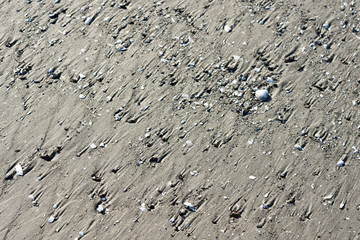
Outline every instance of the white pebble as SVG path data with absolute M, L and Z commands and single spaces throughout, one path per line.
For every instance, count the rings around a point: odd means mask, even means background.
M 53 223 L 55 220 L 56 219 L 52 216 L 50 216 L 48 220 L 49 223 Z
M 344 166 L 345 162 L 343 160 L 339 160 L 337 163 L 338 166 L 340 167 Z
M 86 78 L 86 75 L 82 74 L 79 74 L 80 79 L 82 79 Z
M 332 198 L 334 196 L 330 194 L 322 198 L 325 200 L 328 200 Z
M 92 17 L 88 17 L 85 22 L 87 24 L 85 25 L 90 25 L 92 22 Z
M 15 167 L 16 175 L 21 176 L 23 176 L 23 170 L 20 164 L 17 164 Z
M 264 89 L 260 89 L 262 90 L 257 90 L 255 93 L 255 97 L 261 101 L 265 101 L 268 100 L 269 96 L 269 94 L 268 90 Z
M 230 32 L 232 30 L 231 26 L 227 25 L 226 26 L 225 24 L 224 29 L 226 32 Z
M 104 208 L 102 204 L 98 205 L 97 209 L 98 213 L 100 213 L 104 212 Z
M 186 143 L 189 147 L 192 147 L 194 144 L 191 142 L 193 141 L 187 140 Z
M 86 96 L 82 94 L 80 94 L 79 97 L 81 99 L 85 99 Z
M 295 144 L 294 147 L 295 148 L 300 151 L 302 151 L 303 150 L 301 146 L 299 144 Z
M 90 143 L 90 148 L 92 149 L 96 149 L 97 148 L 96 144 L 92 143 L 91 145 Z
M 194 212 L 195 212 L 195 207 L 189 202 L 184 202 L 184 205 L 190 210 Z
M 252 175 L 248 177 L 250 178 L 248 179 L 255 180 L 256 178 L 256 177 Z

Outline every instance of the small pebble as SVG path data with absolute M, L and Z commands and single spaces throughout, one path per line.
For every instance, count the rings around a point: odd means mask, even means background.
M 23 176 L 24 172 L 23 174 L 23 170 L 20 164 L 17 164 L 15 167 L 16 175 L 21 176 Z
M 50 216 L 48 220 L 49 223 L 53 223 L 55 220 L 56 219 L 52 216 Z
M 90 148 L 92 149 L 96 149 L 97 148 L 96 144 L 92 143 L 91 145 L 90 143 Z
M 294 147 L 295 148 L 300 151 L 302 151 L 303 150 L 301 146 L 299 144 L 295 144 Z
M 248 179 L 255 180 L 256 178 L 256 177 L 252 175 L 248 177 L 250 178 Z
M 195 212 L 195 207 L 189 202 L 184 202 L 184 204 L 190 211 Z
M 186 143 L 189 147 L 192 147 L 194 144 L 191 142 L 193 141 L 187 140 Z
M 339 160 L 337 163 L 338 166 L 340 167 L 344 166 L 345 162 L 343 160 Z
M 81 99 L 85 99 L 86 96 L 82 94 L 80 94 L 79 97 Z
M 85 25 L 90 25 L 92 22 L 92 18 L 90 17 L 88 17 L 85 22 L 87 24 Z
M 97 209 L 96 209 L 98 213 L 103 213 L 104 212 L 104 208 L 102 204 L 101 204 L 99 205 L 98 205 Z
M 261 101 L 265 101 L 269 99 L 270 95 L 269 97 L 269 93 L 268 90 L 264 89 L 260 89 L 262 90 L 257 90 L 255 93 L 255 97 Z
M 226 26 L 225 24 L 224 29 L 226 32 L 230 32 L 232 30 L 231 26 L 227 25 Z

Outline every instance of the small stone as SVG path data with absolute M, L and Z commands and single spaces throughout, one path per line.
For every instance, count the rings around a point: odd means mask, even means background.
M 193 141 L 187 140 L 186 143 L 189 147 L 192 147 L 194 144 L 191 142 Z
M 330 194 L 322 198 L 325 200 L 328 200 L 332 198 L 334 196 Z
M 184 204 L 190 211 L 195 212 L 195 207 L 189 202 L 184 202 Z
M 249 177 L 250 180 L 255 180 L 256 178 L 256 177 L 252 175 L 250 176 Z
M 262 90 L 257 90 L 255 93 L 255 97 L 261 101 L 265 101 L 269 99 L 270 95 L 269 97 L 269 93 L 268 90 L 264 89 L 260 89 Z
M 20 164 L 17 164 L 15 167 L 16 175 L 21 176 L 23 176 L 24 172 L 23 174 L 23 170 Z
M 91 145 L 90 143 L 90 148 L 92 149 L 96 149 L 97 148 L 96 144 L 92 143 Z
M 85 25 L 90 25 L 91 24 L 93 20 L 92 17 L 88 17 L 85 22 L 87 24 Z
M 97 209 L 96 209 L 98 213 L 103 213 L 104 212 L 104 208 L 102 204 L 101 204 L 99 205 L 98 205 Z
M 80 99 L 85 99 L 87 97 L 85 95 L 81 94 L 79 96 Z
M 87 76 L 83 74 L 79 74 L 79 78 L 81 79 L 85 79 L 86 77 Z
M 225 25 L 224 28 L 225 31 L 228 32 L 232 31 L 232 30 L 231 26 L 227 25 Z
M 53 223 L 55 220 L 54 216 L 50 216 L 48 220 L 49 223 Z
M 303 150 L 301 146 L 302 145 L 296 144 L 295 143 L 294 148 L 295 148 L 300 151 L 302 151 Z
M 345 162 L 343 160 L 339 160 L 337 163 L 338 166 L 341 167 L 345 165 Z

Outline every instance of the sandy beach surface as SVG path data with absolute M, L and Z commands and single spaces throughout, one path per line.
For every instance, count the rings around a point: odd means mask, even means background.
M 29 239 L 318 239 L 360 239 L 360 120 L 360 68 L 360 2 L 343 0 L 287 0 L 173 0 L 100 0 L 2 0 L 0 4 L 0 139 L 0 239 L 12 240 Z

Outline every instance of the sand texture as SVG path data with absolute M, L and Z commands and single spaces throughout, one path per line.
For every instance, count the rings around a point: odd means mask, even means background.
M 360 68 L 360 2 L 336 0 L 279 1 L 275 0 L 166 0 L 159 1 L 139 0 L 88 0 L 2 0 L 0 4 L 0 172 L 1 179 L 0 206 L 0 239 L 12 240 L 31 239 L 360 239 L 360 233 L 360 120 Z

